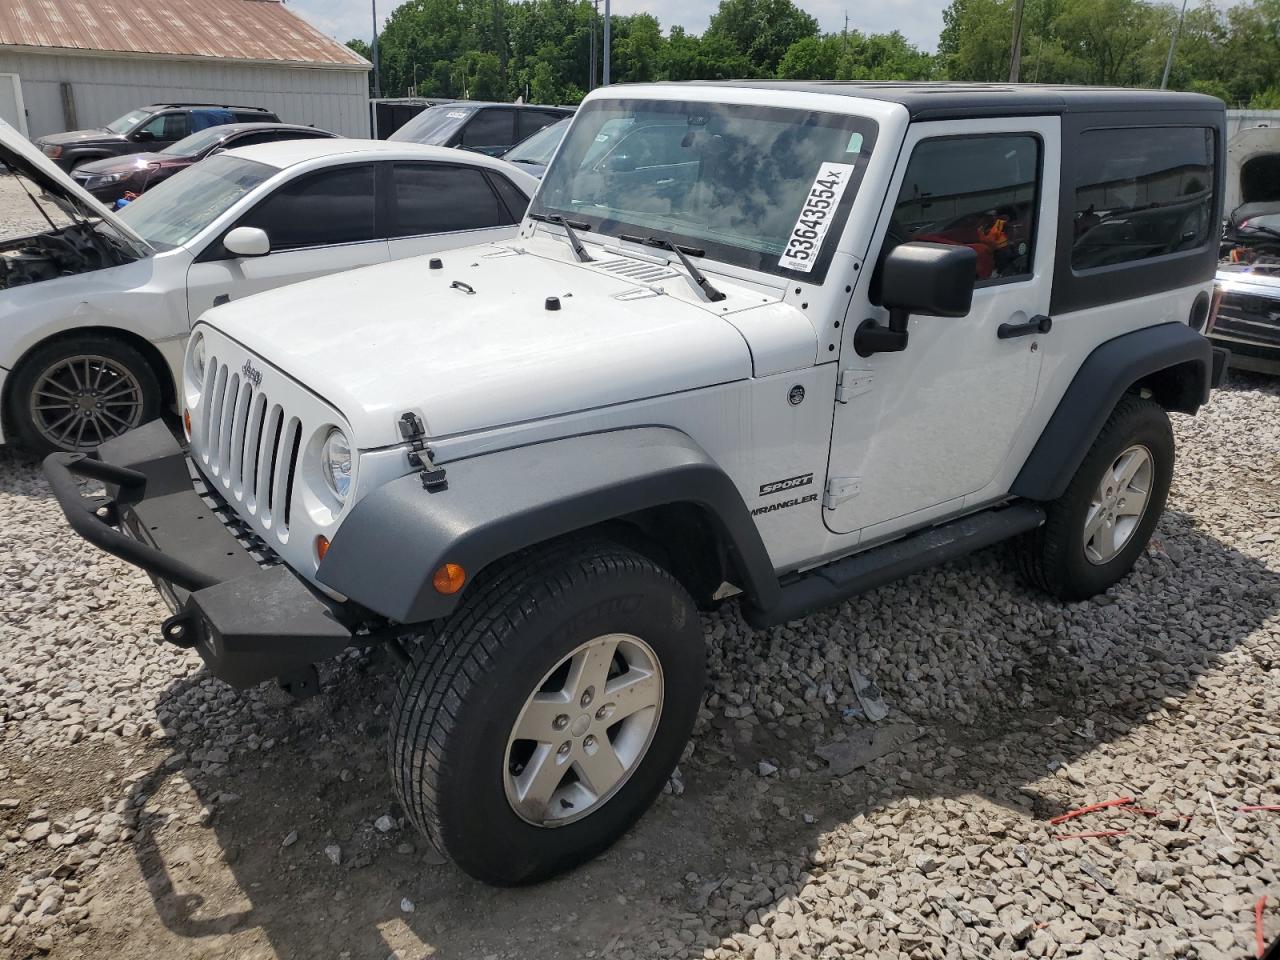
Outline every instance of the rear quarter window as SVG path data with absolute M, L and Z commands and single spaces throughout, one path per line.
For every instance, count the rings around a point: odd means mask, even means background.
M 1203 247 L 1212 237 L 1215 182 L 1215 155 L 1214 130 L 1201 127 L 1151 127 L 1136 129 L 1095 129 L 1081 132 L 1075 168 L 1071 268 L 1077 271 L 1147 260 Z

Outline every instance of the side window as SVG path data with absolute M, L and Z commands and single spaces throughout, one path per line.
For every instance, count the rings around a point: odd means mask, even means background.
M 537 109 L 523 109 L 518 112 L 517 135 L 517 141 L 522 140 L 548 125 L 561 119 L 561 115 Z
M 1040 175 L 1040 141 L 1030 134 L 938 138 L 919 142 L 912 153 L 890 223 L 882 256 L 900 242 L 923 241 L 970 246 L 975 252 L 977 281 L 1002 280 L 1027 276 L 1032 272 Z
M 530 202 L 529 198 L 505 177 L 495 173 L 490 173 L 490 179 L 502 200 L 510 215 L 509 223 L 517 223 L 522 219 Z
M 176 115 L 170 114 L 158 114 L 145 123 L 135 134 L 141 139 L 160 140 L 166 139 L 166 130 L 170 119 Z
M 259 227 L 268 234 L 273 251 L 365 241 L 375 237 L 375 191 L 373 166 L 366 165 L 340 168 L 303 176 L 284 184 L 245 215 L 238 225 Z
M 1203 247 L 1211 238 L 1215 162 L 1213 130 L 1199 127 L 1085 130 L 1080 136 L 1077 149 L 1071 267 L 1073 271 L 1142 260 Z
M 183 113 L 164 114 L 164 125 L 161 139 L 169 141 L 175 141 L 185 138 L 191 130 L 187 114 Z
M 392 172 L 392 218 L 391 238 L 494 227 L 514 222 L 500 204 L 481 171 L 471 168 L 418 163 L 395 163 Z
M 513 143 L 513 110 L 507 109 L 486 108 L 479 110 L 476 114 L 466 125 L 462 133 L 461 144 L 467 147 L 482 148 L 508 145 Z

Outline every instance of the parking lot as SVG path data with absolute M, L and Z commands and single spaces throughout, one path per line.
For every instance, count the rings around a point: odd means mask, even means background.
M 382 747 L 395 664 L 380 651 L 349 654 L 323 673 L 323 693 L 297 705 L 268 685 L 241 695 L 202 675 L 196 655 L 153 642 L 162 607 L 146 576 L 71 536 L 33 460 L 0 449 L 0 609 L 0 829 L 0 952 L 14 956 L 315 957 L 836 957 L 1241 956 L 1254 949 L 1256 901 L 1269 891 L 1261 919 L 1268 939 L 1280 935 L 1280 813 L 1237 809 L 1280 800 L 1280 385 L 1240 374 L 1195 420 L 1175 417 L 1180 453 L 1169 509 L 1134 574 L 1096 602 L 1061 606 L 1018 586 L 999 550 L 907 580 L 783 628 L 751 633 L 732 604 L 704 620 L 710 644 L 710 689 L 690 748 L 669 793 L 608 855 L 556 881 L 523 890 L 485 888 L 444 864 L 392 807 Z M 814 750 L 880 730 L 891 752 L 840 778 Z M 890 716 L 872 724 L 851 687 L 850 668 L 881 686 Z M 1130 796 L 1136 801 L 1051 825 L 1048 820 L 1083 805 Z

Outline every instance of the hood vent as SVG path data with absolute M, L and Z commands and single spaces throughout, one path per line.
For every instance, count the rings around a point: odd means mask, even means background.
M 675 277 L 680 275 L 667 264 L 657 264 L 621 258 L 616 260 L 600 263 L 599 269 L 635 282 L 646 283 L 653 283 L 661 280 Z

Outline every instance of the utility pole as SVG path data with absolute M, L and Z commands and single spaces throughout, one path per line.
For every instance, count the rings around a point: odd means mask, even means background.
M 1014 83 L 1019 82 L 1021 51 L 1022 19 L 1023 19 L 1024 0 L 1016 0 L 1015 6 L 1009 82 Z
M 378 25 L 376 9 L 376 0 L 371 0 L 373 30 L 372 53 L 374 76 L 374 87 L 373 94 L 375 99 L 381 98 L 380 79 L 379 54 L 378 49 Z
M 602 85 L 608 86 L 611 82 L 611 19 L 610 0 L 604 0 L 605 14 L 603 33 L 603 50 L 602 54 L 603 72 Z
M 1185 16 L 1187 0 L 1183 0 L 1180 15 L 1174 32 L 1171 40 L 1160 86 L 1161 89 L 1166 89 L 1168 82 L 1174 57 L 1176 46 L 1177 45 Z
M 844 51 L 847 52 L 848 48 L 848 38 L 849 16 L 847 10 L 846 10 L 844 18 L 844 28 L 842 32 L 842 46 Z
M 599 0 L 593 0 L 593 13 L 590 25 L 590 42 L 588 92 L 594 89 L 596 85 L 597 71 L 596 38 L 596 30 L 599 13 Z

